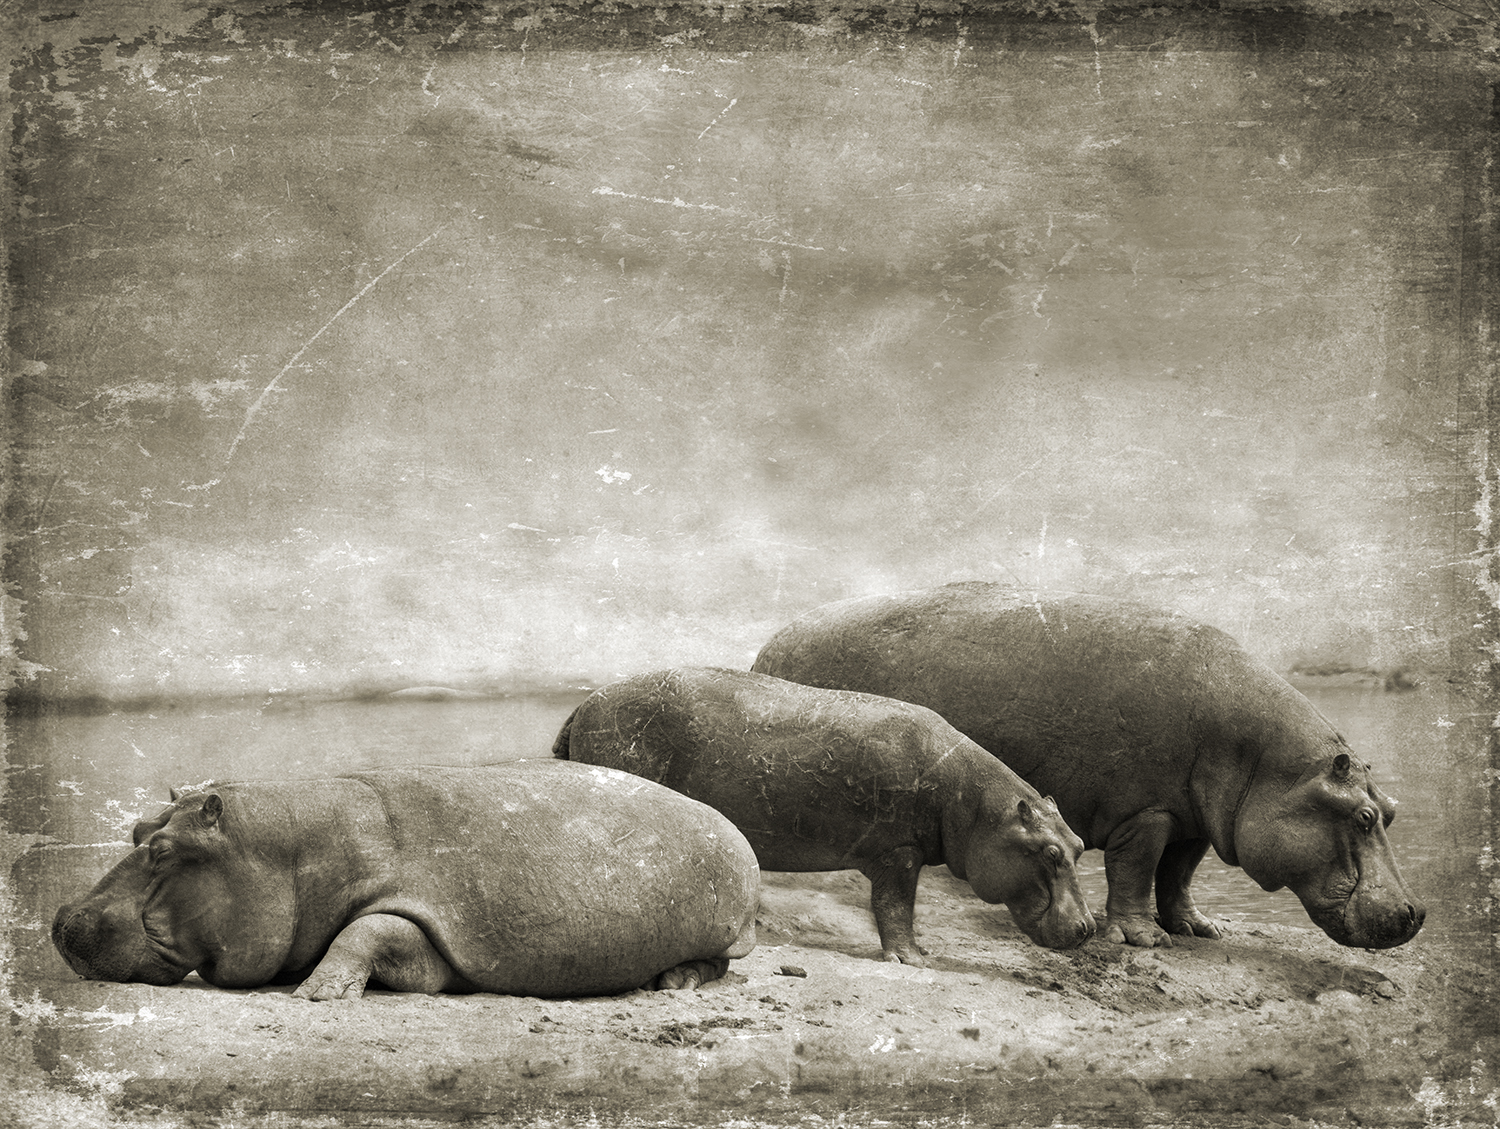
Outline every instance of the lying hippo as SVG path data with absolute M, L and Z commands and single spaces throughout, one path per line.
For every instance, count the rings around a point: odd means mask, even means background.
M 598 690 L 571 714 L 554 744 L 554 756 L 631 771 L 717 808 L 745 834 L 764 870 L 813 871 L 858 868 L 872 883 L 872 907 L 886 960 L 922 964 L 912 922 L 920 868 L 944 864 L 988 903 L 1004 902 L 1023 931 L 1047 948 L 1070 948 L 1093 934 L 1094 924 L 1077 883 L 1074 865 L 1083 848 L 1052 803 L 928 709 L 870 695 L 816 690 L 756 674 L 713 668 L 676 668 L 633 677 Z
M 538 996 L 603 995 L 647 986 L 690 987 L 723 974 L 728 961 L 753 949 L 759 877 L 753 851 L 731 823 L 712 809 L 633 775 L 537 759 L 479 768 L 412 767 L 315 780 L 230 783 L 180 796 L 162 813 L 135 825 L 134 848 L 82 901 L 60 908 L 53 927 L 53 942 L 72 968 L 86 978 L 170 986 L 194 971 L 211 984 L 232 989 L 302 981 L 294 995 L 312 999 L 357 998 L 371 979 L 399 992 L 481 991 Z
M 1395 811 L 1340 735 L 1307 699 L 1222 632 L 1170 611 L 1087 596 L 1034 602 L 996 584 L 966 583 L 896 596 L 854 599 L 815 609 L 779 632 L 759 654 L 753 669 L 812 685 L 885 694 L 931 707 L 1038 788 L 1055 796 L 1063 816 L 1090 847 L 1104 848 L 1108 889 L 1106 937 L 1146 947 L 1168 942 L 1167 933 L 1216 937 L 1219 931 L 1195 906 L 1188 885 L 1209 845 L 1269 891 L 1290 886 L 1318 926 L 1341 945 L 1390 948 L 1414 937 L 1425 913 L 1403 884 L 1384 832 Z M 1154 877 L 1158 925 L 1149 907 Z

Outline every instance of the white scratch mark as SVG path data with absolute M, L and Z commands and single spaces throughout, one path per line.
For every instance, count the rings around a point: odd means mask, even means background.
M 971 521 L 991 504 L 1012 485 L 1022 477 L 1032 472 L 1044 462 L 1049 456 L 1044 454 L 1027 467 L 1011 477 L 971 512 L 967 520 Z
M 1097 12 L 1090 17 L 1087 27 L 1094 49 L 1094 67 L 1096 74 L 1096 97 L 1102 99 L 1102 66 L 1100 52 L 1102 41 L 1097 28 Z
M 798 244 L 772 238 L 750 237 L 750 241 L 766 243 L 778 246 L 797 249 L 820 251 L 825 250 L 822 246 Z
M 602 186 L 592 190 L 592 194 L 610 196 L 678 207 L 720 212 L 732 215 L 749 215 L 742 211 L 711 204 L 688 203 L 679 198 L 668 199 L 660 197 L 651 197 L 615 190 L 607 186 Z
M 705 128 L 698 136 L 696 140 L 701 140 L 705 134 L 717 124 L 737 103 L 737 98 L 732 98 L 729 102 L 720 112 Z
M 105 842 L 87 843 L 44 843 L 29 847 L 28 851 L 41 852 L 108 848 L 112 850 L 119 849 L 131 849 L 133 845 L 129 840 L 114 840 Z
M 341 316 L 355 305 L 394 269 L 443 231 L 448 225 L 444 224 L 419 242 L 390 264 L 367 284 L 308 339 L 266 387 L 247 410 L 243 424 L 232 442 L 224 461 L 224 466 L 228 467 L 254 416 L 285 374 L 296 364 L 301 357 Z M 216 479 L 210 483 L 197 487 L 189 485 L 188 489 L 207 489 L 220 481 Z

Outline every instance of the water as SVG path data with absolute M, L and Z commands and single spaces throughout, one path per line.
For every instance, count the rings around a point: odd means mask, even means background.
M 312 777 L 405 763 L 469 765 L 548 755 L 557 730 L 587 690 L 577 689 L 472 700 L 383 699 L 339 702 L 212 702 L 137 712 L 17 719 L 8 722 L 10 773 L 6 813 L 9 831 L 31 839 L 11 871 L 17 904 L 15 939 L 17 972 L 47 979 L 67 974 L 48 942 L 47 930 L 56 906 L 84 891 L 127 851 L 132 823 L 165 807 L 170 787 L 216 779 Z M 1374 764 L 1377 781 L 1401 803 L 1389 835 L 1408 884 L 1428 905 L 1428 923 L 1419 939 L 1451 938 L 1483 929 L 1473 903 L 1479 897 L 1478 857 L 1485 838 L 1476 821 L 1481 786 L 1461 771 L 1462 757 L 1451 747 L 1453 706 L 1440 683 L 1408 693 L 1387 693 L 1373 685 L 1300 687 L 1344 733 L 1358 754 Z M 1210 918 L 1311 926 L 1295 897 L 1285 890 L 1269 893 L 1210 853 L 1194 881 L 1197 902 Z M 1102 910 L 1105 894 L 1102 854 L 1084 855 L 1084 885 L 1092 905 Z

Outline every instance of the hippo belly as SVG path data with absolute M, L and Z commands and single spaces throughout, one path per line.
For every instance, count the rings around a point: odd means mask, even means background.
M 1089 847 L 1103 848 L 1109 888 L 1107 937 L 1140 945 L 1167 943 L 1170 934 L 1217 936 L 1220 928 L 1198 911 L 1188 890 L 1192 873 L 1210 845 L 1267 889 L 1291 887 L 1316 923 L 1341 944 L 1375 948 L 1402 944 L 1419 930 L 1425 912 L 1404 886 L 1384 833 L 1395 811 L 1337 732 L 1305 698 L 1221 631 L 1168 610 L 1092 597 L 1039 600 L 990 583 L 965 583 L 900 595 L 860 598 L 817 608 L 781 630 L 763 647 L 752 669 L 809 685 L 881 694 L 928 706 L 1057 802 L 1065 819 Z
M 871 880 L 873 911 L 886 959 L 921 964 L 913 930 L 913 905 L 921 867 L 945 864 L 987 901 L 1006 903 L 1020 927 L 1041 944 L 1064 949 L 1088 939 L 1094 927 L 1072 867 L 1083 845 L 1037 792 L 929 709 L 873 695 L 816 689 L 744 671 L 685 667 L 642 674 L 601 688 L 573 713 L 554 744 L 554 756 L 633 772 L 710 805 L 728 817 L 748 839 L 763 869 L 799 871 L 857 868 Z
M 629 774 L 548 759 L 474 768 L 412 767 L 319 780 L 222 784 L 189 794 L 135 829 L 136 848 L 79 903 L 61 907 L 52 934 L 63 957 L 85 977 L 167 984 L 195 971 L 212 984 L 239 987 L 306 978 L 298 994 L 321 998 L 360 994 L 369 978 L 403 991 L 477 990 L 542 996 L 605 994 L 647 986 L 664 974 L 667 987 L 702 982 L 751 950 L 759 881 L 754 852 L 730 822 L 708 806 Z

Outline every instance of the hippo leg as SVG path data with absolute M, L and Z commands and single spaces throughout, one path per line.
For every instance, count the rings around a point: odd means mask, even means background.
M 656 990 L 692 990 L 704 984 L 720 978 L 725 975 L 730 961 L 726 956 L 715 960 L 700 960 L 690 961 L 663 972 L 653 980 L 650 987 Z
M 1194 872 L 1211 844 L 1207 839 L 1173 841 L 1165 847 L 1156 870 L 1155 883 L 1159 923 L 1168 933 L 1183 936 L 1198 936 L 1218 939 L 1221 935 L 1220 928 L 1197 909 L 1190 891 L 1190 884 Z
M 366 984 L 372 978 L 394 991 L 433 994 L 444 991 L 473 991 L 476 987 L 464 979 L 438 953 L 420 927 L 408 918 L 391 914 L 372 914 L 356 918 L 335 937 L 324 957 L 293 995 L 313 1000 L 354 999 L 362 997 Z
M 883 959 L 923 967 L 925 952 L 916 943 L 914 925 L 914 910 L 916 894 L 923 858 L 922 852 L 915 846 L 904 846 L 863 864 L 859 869 L 872 883 L 871 905 L 882 945 Z
M 1175 829 L 1175 821 L 1168 812 L 1146 811 L 1118 825 L 1105 844 L 1105 865 L 1108 890 L 1106 906 L 1107 922 L 1103 935 L 1106 940 L 1142 947 L 1171 946 L 1171 938 L 1157 923 L 1151 909 L 1151 893 L 1157 865 Z

